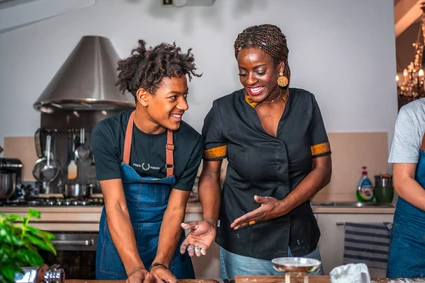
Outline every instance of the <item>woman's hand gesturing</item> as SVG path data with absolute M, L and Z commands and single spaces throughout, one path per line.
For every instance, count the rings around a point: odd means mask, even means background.
M 282 213 L 279 207 L 281 205 L 281 201 L 280 201 L 275 198 L 266 196 L 266 197 L 255 195 L 254 200 L 262 205 L 260 207 L 234 220 L 230 227 L 236 230 L 245 227 L 249 225 L 253 225 L 259 222 L 261 222 L 278 217 L 282 215 Z

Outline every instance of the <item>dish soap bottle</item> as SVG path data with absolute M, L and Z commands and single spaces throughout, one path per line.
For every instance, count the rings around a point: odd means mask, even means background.
M 367 167 L 363 165 L 362 170 L 362 175 L 360 179 L 356 194 L 357 196 L 357 200 L 360 202 L 372 202 L 374 197 L 372 181 L 368 178 L 367 173 Z

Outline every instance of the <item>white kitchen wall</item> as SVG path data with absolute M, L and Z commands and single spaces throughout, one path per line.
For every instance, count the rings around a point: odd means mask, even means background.
M 234 39 L 243 29 L 254 24 L 269 23 L 278 25 L 286 35 L 290 50 L 289 61 L 292 72 L 291 86 L 308 89 L 316 95 L 329 132 L 388 132 L 388 140 L 392 140 L 394 123 L 397 113 L 395 74 L 396 70 L 393 1 L 383 0 L 216 0 L 214 5 L 206 7 L 161 7 L 162 0 L 97 0 L 96 4 L 7 32 L 0 35 L 0 146 L 5 136 L 31 136 L 40 124 L 40 114 L 33 109 L 32 105 L 68 56 L 83 35 L 99 35 L 107 37 L 112 41 L 120 57 L 128 56 L 139 39 L 145 39 L 149 45 L 174 41 L 185 49 L 192 47 L 199 70 L 204 74 L 202 78 L 194 78 L 190 86 L 189 102 L 190 109 L 183 118 L 200 131 L 206 114 L 214 99 L 240 88 L 233 48 Z

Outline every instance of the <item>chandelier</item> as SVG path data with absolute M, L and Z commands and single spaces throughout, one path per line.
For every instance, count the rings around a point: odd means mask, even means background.
M 403 98 L 405 100 L 410 101 L 418 98 L 425 97 L 424 83 L 425 75 L 424 71 L 425 63 L 424 51 L 425 39 L 425 1 L 421 5 L 422 15 L 420 21 L 420 25 L 416 41 L 413 46 L 415 50 L 414 60 L 403 70 L 402 79 L 400 79 L 398 75 L 396 76 L 397 84 L 397 91 L 399 98 Z

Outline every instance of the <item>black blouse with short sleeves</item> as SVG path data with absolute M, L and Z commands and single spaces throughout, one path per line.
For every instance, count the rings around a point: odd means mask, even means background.
M 287 215 L 238 230 L 231 229 L 230 224 L 237 218 L 248 212 L 258 208 L 259 204 L 254 201 L 254 195 L 269 196 L 279 199 L 285 198 L 311 171 L 313 158 L 331 154 L 330 147 L 325 128 L 318 105 L 313 94 L 301 89 L 291 88 L 288 101 L 279 123 L 276 137 L 269 135 L 263 128 L 254 107 L 242 89 L 214 101 L 212 108 L 206 117 L 202 131 L 205 139 L 204 159 L 213 160 L 228 159 L 228 167 L 222 193 L 222 197 L 216 241 L 220 246 L 233 253 L 258 258 L 269 259 L 288 255 L 288 245 L 294 256 L 306 255 L 315 249 L 320 236 L 318 225 L 308 201 L 296 208 Z

